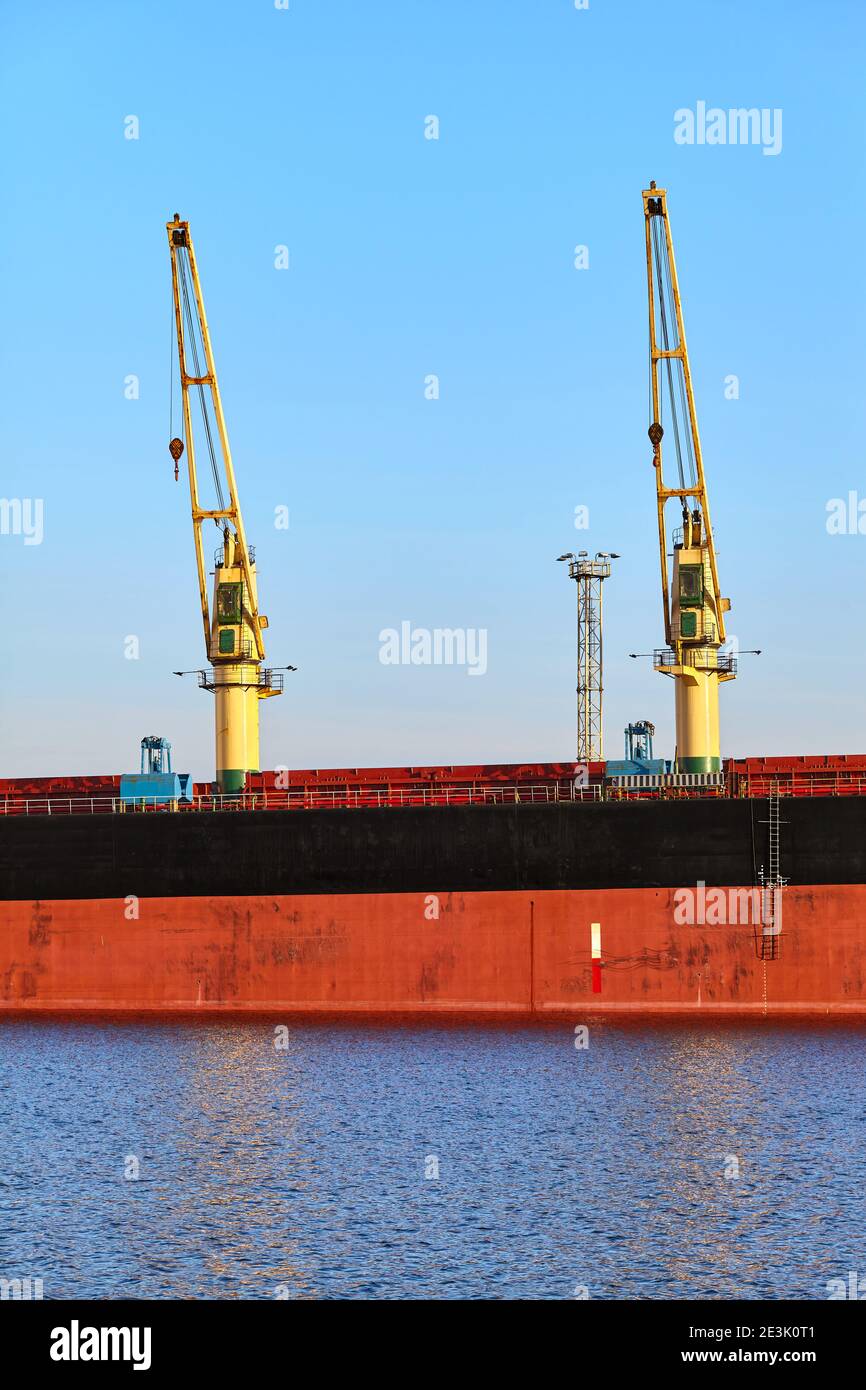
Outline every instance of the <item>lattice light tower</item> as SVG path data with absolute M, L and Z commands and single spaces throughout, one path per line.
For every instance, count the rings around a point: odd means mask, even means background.
M 611 562 L 619 557 L 616 553 L 599 552 L 593 557 L 583 550 L 576 556 L 571 552 L 557 558 L 569 562 L 569 574 L 577 583 L 577 759 L 581 764 L 603 760 L 603 613 L 602 584 L 611 575 Z

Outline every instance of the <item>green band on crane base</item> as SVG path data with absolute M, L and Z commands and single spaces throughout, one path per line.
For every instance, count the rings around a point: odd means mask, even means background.
M 722 771 L 722 761 L 720 757 L 690 757 L 688 758 L 678 758 L 676 766 L 677 771 L 684 773 L 710 773 Z
M 221 794 L 235 794 L 244 790 L 246 771 L 242 769 L 217 769 L 217 781 Z

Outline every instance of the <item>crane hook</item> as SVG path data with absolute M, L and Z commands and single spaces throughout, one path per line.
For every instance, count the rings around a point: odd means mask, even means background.
M 169 451 L 174 461 L 174 475 L 176 483 L 179 479 L 179 471 L 178 462 L 184 451 L 184 445 L 181 439 L 175 437 L 170 442 L 169 447 Z

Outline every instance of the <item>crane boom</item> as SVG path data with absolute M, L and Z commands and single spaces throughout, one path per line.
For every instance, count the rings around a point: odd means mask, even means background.
M 263 633 L 268 619 L 259 612 L 254 552 L 247 542 L 189 223 L 176 216 L 166 224 L 171 258 L 173 306 L 182 406 L 182 437 L 173 437 L 169 447 L 175 462 L 175 477 L 181 455 L 186 455 L 198 582 L 207 661 L 212 669 L 198 672 L 200 685 L 215 694 L 217 780 L 223 793 L 242 791 L 247 772 L 259 770 L 258 700 L 282 693 L 283 675 L 262 667 L 265 656 Z M 211 520 L 222 532 L 222 543 L 214 559 L 213 604 L 209 605 L 202 527 Z M 212 506 L 202 505 L 196 461 L 196 429 L 204 442 L 210 461 L 214 495 Z
M 664 624 L 667 649 L 654 653 L 654 668 L 676 680 L 677 767 L 679 771 L 704 773 L 721 771 L 718 700 L 718 684 L 736 676 L 736 658 L 720 651 L 726 640 L 725 617 L 731 602 L 721 594 L 692 382 L 665 190 L 653 184 L 642 193 L 645 219 L 650 351 L 650 424 L 648 432 L 653 447 Z M 678 486 L 666 485 L 662 463 L 665 403 L 678 471 Z M 673 498 L 679 501 L 682 525 L 673 532 L 673 580 L 669 579 L 666 506 Z

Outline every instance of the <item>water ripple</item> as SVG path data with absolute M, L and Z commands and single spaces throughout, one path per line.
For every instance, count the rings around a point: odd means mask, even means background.
M 577 1051 L 571 1028 L 290 1026 L 286 1050 L 275 1050 L 273 1024 L 22 1020 L 0 1026 L 0 1277 L 42 1277 L 46 1297 L 301 1298 L 571 1298 L 581 1285 L 595 1298 L 827 1298 L 827 1280 L 866 1270 L 866 1202 L 861 1177 L 866 1109 L 863 1093 L 866 1032 L 850 1027 L 591 1025 L 589 1049 Z

